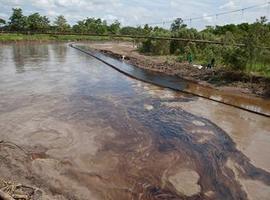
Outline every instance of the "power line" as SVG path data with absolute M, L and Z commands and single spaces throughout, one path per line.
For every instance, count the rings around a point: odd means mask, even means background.
M 270 1 L 268 2 L 251 6 L 229 11 L 223 12 L 212 14 L 202 16 L 198 17 L 193 17 L 185 18 L 181 19 L 185 22 L 193 23 L 191 22 L 194 21 L 207 18 L 208 17 L 216 17 L 216 19 L 220 16 L 221 16 L 233 13 L 239 12 L 243 13 L 247 10 L 248 10 L 265 6 L 270 6 Z M 156 25 L 172 23 L 175 21 L 173 20 L 170 20 L 166 21 L 158 22 L 146 23 L 149 25 Z M 146 24 L 142 24 L 140 25 L 144 25 Z

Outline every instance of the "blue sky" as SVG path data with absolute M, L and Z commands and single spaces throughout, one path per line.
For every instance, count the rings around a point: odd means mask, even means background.
M 207 25 L 211 25 L 231 23 L 250 22 L 254 21 L 258 18 L 263 15 L 270 17 L 269 10 L 270 5 L 250 10 L 243 13 L 239 12 L 239 13 L 216 17 L 206 17 L 207 15 L 241 8 L 267 2 L 267 0 L 187 0 L 107 0 L 0 0 L 0 17 L 7 19 L 11 13 L 11 9 L 14 7 L 21 7 L 26 15 L 36 12 L 40 12 L 42 15 L 46 15 L 52 20 L 58 15 L 63 14 L 71 24 L 73 24 L 82 19 L 88 17 L 98 17 L 107 20 L 109 23 L 117 19 L 124 25 L 131 25 L 135 26 L 147 23 L 169 21 L 178 17 L 185 18 L 205 16 L 200 20 L 191 22 L 187 21 L 187 24 L 200 29 Z M 165 27 L 169 24 L 160 25 Z

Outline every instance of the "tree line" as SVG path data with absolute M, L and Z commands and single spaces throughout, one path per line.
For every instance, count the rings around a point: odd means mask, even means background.
M 63 15 L 58 16 L 51 22 L 48 17 L 40 15 L 39 13 L 34 13 L 27 16 L 23 15 L 23 10 L 20 8 L 13 8 L 12 13 L 8 21 L 0 18 L 0 30 L 9 31 L 26 32 L 24 31 L 37 32 L 69 32 L 78 33 L 101 34 L 144 34 L 143 28 L 139 27 L 136 28 L 132 27 L 121 27 L 120 21 L 116 20 L 113 23 L 109 24 L 106 21 L 99 18 L 87 18 L 79 21 L 72 26 L 69 24 Z

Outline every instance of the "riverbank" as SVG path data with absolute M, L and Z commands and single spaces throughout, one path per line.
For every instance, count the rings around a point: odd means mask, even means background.
M 207 87 L 214 88 L 219 90 L 228 92 L 233 93 L 239 95 L 246 95 L 257 96 L 266 98 L 270 98 L 270 78 L 255 75 L 247 74 L 243 72 L 230 71 L 230 70 L 224 68 L 210 69 L 199 69 L 187 63 L 181 63 L 177 62 L 175 56 L 152 56 L 140 54 L 136 49 L 135 45 L 129 42 L 97 42 L 95 43 L 91 43 L 91 47 L 102 52 L 119 59 L 122 59 L 123 55 L 127 62 L 138 67 L 154 71 L 162 72 L 166 74 L 172 75 L 176 75 L 180 77 Z

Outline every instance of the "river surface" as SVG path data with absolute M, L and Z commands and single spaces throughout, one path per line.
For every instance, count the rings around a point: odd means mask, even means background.
M 115 200 L 208 199 L 255 199 L 266 200 L 270 199 L 270 119 L 225 105 L 155 86 L 132 79 L 120 73 L 101 62 L 64 44 L 21 44 L 0 45 L 0 140 L 11 142 L 21 148 L 6 149 L 0 148 L 0 176 L 4 179 L 33 185 L 43 190 L 45 199 Z

